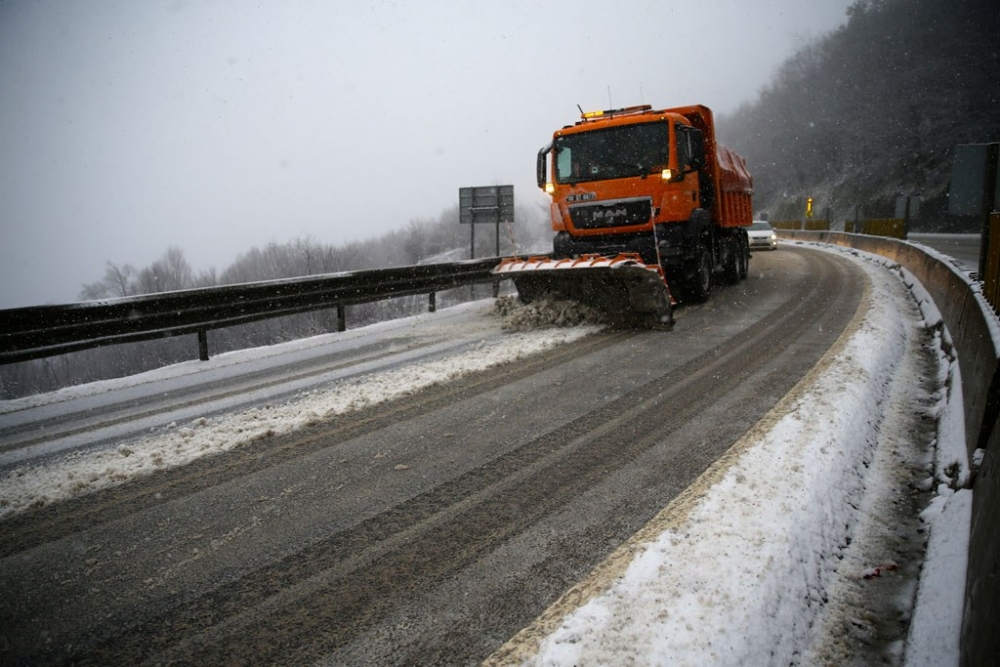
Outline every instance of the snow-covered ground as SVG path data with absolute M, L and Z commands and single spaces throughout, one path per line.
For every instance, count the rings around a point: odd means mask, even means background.
M 871 278 L 870 305 L 856 326 L 813 372 L 696 484 L 607 561 L 490 661 L 496 664 L 560 665 L 745 665 L 838 664 L 830 655 L 831 634 L 843 633 L 842 625 L 865 625 L 835 601 L 842 589 L 896 573 L 899 562 L 864 562 L 865 542 L 879 540 L 880 510 L 897 499 L 900 460 L 919 463 L 923 454 L 910 435 L 917 405 L 939 424 L 935 452 L 925 460 L 925 488 L 936 487 L 937 495 L 921 516 L 931 533 L 918 586 L 910 586 L 895 605 L 902 616 L 915 604 L 908 639 L 885 648 L 881 659 L 910 666 L 957 665 L 972 492 L 961 488 L 969 478 L 957 362 L 942 352 L 941 333 L 934 334 L 938 391 L 929 395 L 921 387 L 921 370 L 913 362 L 924 331 L 941 321 L 939 311 L 910 273 L 878 257 L 830 248 L 854 258 Z
M 379 372 L 350 376 L 317 388 L 305 389 L 289 400 L 273 401 L 245 410 L 222 412 L 211 417 L 201 416 L 197 407 L 185 410 L 189 420 L 172 422 L 138 439 L 128 438 L 118 446 L 76 450 L 62 456 L 13 466 L 0 477 L 0 520 L 34 506 L 47 504 L 118 485 L 140 476 L 187 464 L 198 458 L 223 452 L 261 438 L 284 434 L 342 414 L 367 408 L 466 375 L 511 362 L 587 335 L 598 329 L 596 325 L 529 328 L 486 338 L 470 348 L 429 361 L 404 364 Z M 134 376 L 73 387 L 48 394 L 0 402 L 0 414 L 75 398 L 101 395 L 138 386 L 162 383 L 194 374 L 209 374 L 238 365 L 259 364 L 266 357 L 295 354 L 319 346 L 337 334 L 331 334 L 285 344 L 219 355 L 208 362 L 191 361 Z M 456 309 L 481 311 L 478 321 L 496 332 L 498 320 L 491 321 L 492 303 L 477 302 L 456 307 Z M 552 309 L 538 316 L 557 323 L 580 323 L 574 312 Z M 399 319 L 392 324 L 383 324 L 350 332 L 354 337 L 386 328 L 407 325 Z M 510 327 L 524 329 L 514 317 Z M 407 319 L 428 320 L 427 314 Z M 531 319 L 530 314 L 522 311 L 519 317 Z
M 910 432 L 914 405 L 939 424 L 935 453 L 925 461 L 925 487 L 938 492 L 922 516 L 929 526 L 929 544 L 920 582 L 898 606 L 905 608 L 916 598 L 904 664 L 913 666 L 957 664 L 967 547 L 971 492 L 962 489 L 971 469 L 965 453 L 957 363 L 944 354 L 940 328 L 932 336 L 938 363 L 936 391 L 926 392 L 915 362 L 915 348 L 929 340 L 926 331 L 941 320 L 936 308 L 914 277 L 878 258 L 830 248 L 853 259 L 871 277 L 870 306 L 818 367 L 694 486 L 595 572 L 597 592 L 558 603 L 507 657 L 534 665 L 613 664 L 813 664 L 836 605 L 826 603 L 841 587 L 897 569 L 899 563 L 864 563 L 843 546 L 878 529 L 878 508 L 893 492 L 894 468 L 901 459 L 921 462 Z M 270 433 L 279 433 L 528 355 L 590 332 L 587 327 L 523 331 L 505 336 L 503 343 L 399 368 L 301 395 L 285 404 L 177 424 L 117 448 L 73 454 L 8 471 L 0 482 L 0 519 L 38 503 L 55 502 L 232 447 Z M 889 650 L 890 661 L 903 661 L 903 645 Z

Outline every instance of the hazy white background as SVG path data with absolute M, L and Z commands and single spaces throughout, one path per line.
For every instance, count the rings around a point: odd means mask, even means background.
M 194 270 L 222 269 L 249 247 L 307 236 L 326 244 L 369 238 L 418 218 L 434 218 L 457 201 L 460 186 L 513 183 L 520 203 L 545 201 L 534 185 L 534 156 L 555 129 L 577 119 L 577 103 L 586 110 L 646 103 L 663 106 L 703 103 L 722 113 L 756 97 L 780 63 L 806 41 L 844 23 L 851 0 L 706 0 L 696 3 L 618 0 L 463 2 L 300 1 L 0 0 L 0 308 L 74 301 L 83 283 L 101 279 L 106 261 L 145 267 L 172 245 L 181 247 Z

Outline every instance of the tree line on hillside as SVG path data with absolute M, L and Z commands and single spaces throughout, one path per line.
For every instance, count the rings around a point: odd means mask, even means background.
M 468 259 L 471 251 L 469 225 L 460 225 L 457 205 L 444 211 L 437 219 L 413 219 L 404 227 L 376 238 L 339 245 L 324 244 L 304 238 L 248 249 L 221 272 L 211 270 L 195 272 L 179 247 L 168 247 L 163 256 L 144 268 L 107 262 L 103 278 L 81 287 L 80 300 L 96 300 L 223 285 L 301 277 L 349 271 Z M 194 335 L 98 348 L 0 367 L 0 399 L 5 400 L 98 380 L 119 378 L 198 357 Z M 298 314 L 208 332 L 211 354 L 293 340 L 338 330 L 336 309 Z M 507 255 L 549 249 L 549 227 L 543 211 L 518 206 L 513 224 L 501 226 L 500 253 Z M 346 307 L 348 327 L 355 327 L 423 312 L 428 308 L 426 296 L 412 296 Z M 496 255 L 496 237 L 491 226 L 477 226 L 475 257 L 487 257 Z M 438 307 L 446 307 L 470 298 L 472 292 L 466 287 L 437 295 Z
M 946 220 L 947 194 L 955 144 L 1000 142 L 1000 4 L 995 0 L 860 0 L 849 7 L 846 25 L 803 48 L 785 62 L 756 100 L 719 120 L 723 142 L 746 157 L 755 179 L 755 207 L 775 219 L 798 219 L 802 216 L 804 198 L 812 195 L 819 211 L 831 210 L 833 218 L 852 218 L 858 205 L 868 217 L 891 217 L 897 195 L 922 196 L 924 204 L 919 222 Z

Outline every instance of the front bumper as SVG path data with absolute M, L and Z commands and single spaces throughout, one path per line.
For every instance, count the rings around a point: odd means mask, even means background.
M 777 249 L 777 239 L 772 239 L 768 237 L 749 237 L 749 245 L 751 250 L 756 249 L 768 249 L 772 250 Z

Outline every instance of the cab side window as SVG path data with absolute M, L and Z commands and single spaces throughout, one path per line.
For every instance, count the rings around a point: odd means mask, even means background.
M 689 128 L 678 123 L 675 126 L 675 134 L 677 142 L 678 165 L 682 172 L 686 171 L 690 168 L 693 154 Z

